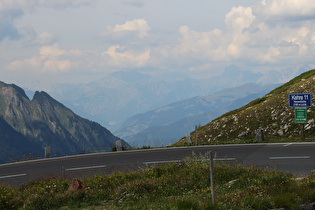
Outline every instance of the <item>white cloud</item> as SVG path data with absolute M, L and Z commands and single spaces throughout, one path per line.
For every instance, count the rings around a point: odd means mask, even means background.
M 51 43 L 56 39 L 54 35 L 48 32 L 43 32 L 39 34 L 38 34 L 34 41 L 33 41 L 35 44 L 42 45 L 46 44 Z
M 81 5 L 93 4 L 93 0 L 49 0 L 45 1 L 37 0 L 2 0 L 0 4 L 0 41 L 7 37 L 23 40 L 15 43 L 16 50 L 21 44 L 29 49 L 23 48 L 24 52 L 16 56 L 12 49 L 11 57 L 20 57 L 34 50 L 30 48 L 40 46 L 37 54 L 11 62 L 10 69 L 30 69 L 34 71 L 57 72 L 71 71 L 78 68 L 90 71 L 118 68 L 141 67 L 149 65 L 168 69 L 174 66 L 193 71 L 200 71 L 216 67 L 222 64 L 226 66 L 232 64 L 245 64 L 249 63 L 253 65 L 268 64 L 288 64 L 312 61 L 315 55 L 315 0 L 265 0 L 253 7 L 232 7 L 225 17 L 225 29 L 208 29 L 209 27 L 200 26 L 198 22 L 194 25 L 190 22 L 176 22 L 169 24 L 163 21 L 155 21 L 153 16 L 148 16 L 139 9 L 127 7 L 121 7 L 122 3 L 140 7 L 144 5 L 145 0 L 128 0 L 114 1 L 110 5 L 118 5 L 122 8 L 127 8 L 129 13 L 125 11 L 113 12 L 120 17 L 116 19 L 112 14 L 107 14 L 106 20 L 99 18 L 98 14 L 92 19 L 95 26 L 86 28 L 92 29 L 86 33 L 85 23 L 92 24 L 88 17 L 78 24 L 84 28 L 79 36 L 80 30 L 72 30 L 71 24 L 67 32 L 68 39 L 64 39 L 58 35 L 58 39 L 68 47 L 73 46 L 69 37 L 80 36 L 80 40 L 87 38 L 85 44 L 80 50 L 67 50 L 54 43 L 57 41 L 54 30 L 58 29 L 58 23 L 49 31 L 49 26 L 40 31 L 36 26 L 22 26 L 16 27 L 16 19 L 21 18 L 27 12 L 38 8 L 49 7 L 56 9 L 83 6 Z M 106 31 L 100 34 L 106 36 L 103 40 L 103 49 L 99 41 L 92 36 L 103 26 L 109 25 Z M 1 42 L 10 48 L 12 41 L 6 40 Z M 125 18 L 127 14 L 130 19 L 125 19 L 119 24 L 115 25 L 120 18 Z M 149 26 L 147 20 L 157 25 Z M 6 58 L 6 65 L 12 58 Z M 203 30 L 195 28 L 208 28 Z M 83 48 L 89 48 L 89 52 Z M 135 15 L 134 11 L 140 12 Z M 151 33 L 150 27 L 154 28 Z
M 24 59 L 25 60 L 17 60 L 10 63 L 7 69 L 16 70 L 27 69 L 32 71 L 43 72 L 41 71 L 48 72 L 62 72 L 67 71 L 74 67 L 78 66 L 82 57 L 82 53 L 77 50 L 72 50 L 68 51 L 60 49 L 59 45 L 55 43 L 55 44 L 48 46 L 43 46 L 39 48 L 39 55 Z
M 140 67 L 145 66 L 148 62 L 150 58 L 150 50 L 148 49 L 143 52 L 136 51 L 132 50 L 125 50 L 125 48 L 121 46 L 117 45 L 108 48 L 108 50 L 103 52 L 102 56 L 106 64 L 111 66 L 122 67 Z
M 271 24 L 268 19 L 257 18 L 257 6 L 255 11 L 250 7 L 233 7 L 226 16 L 225 21 L 227 28 L 226 32 L 217 29 L 207 32 L 200 32 L 192 30 L 187 26 L 180 27 L 179 30 L 181 37 L 173 47 L 165 46 L 164 49 L 159 49 L 161 55 L 165 57 L 173 57 L 173 60 L 181 62 L 186 66 L 189 61 L 194 65 L 196 62 L 208 64 L 209 62 L 214 63 L 224 62 L 228 63 L 245 63 L 268 64 L 283 63 L 290 64 L 311 61 L 315 54 L 315 21 L 300 21 L 298 25 L 283 24 L 279 21 L 273 21 Z M 285 1 L 296 3 L 297 1 L 288 0 L 284 1 L 280 0 L 264 1 L 259 5 L 262 10 L 266 11 L 274 5 L 278 5 L 282 1 L 282 7 L 286 7 L 293 8 Z M 309 10 L 305 11 L 304 7 L 297 6 L 294 14 L 303 16 L 310 15 Z M 309 1 L 303 0 L 301 5 L 306 5 L 307 1 L 311 8 L 314 4 Z M 279 8 L 279 12 L 284 15 L 287 10 Z M 292 14 L 289 8 L 287 14 Z
M 241 31 L 244 29 L 249 28 L 252 23 L 255 19 L 255 17 L 252 13 L 252 8 L 239 6 L 240 7 L 233 7 L 230 12 L 226 15 L 225 22 L 227 26 L 230 30 L 237 31 Z
M 147 24 L 146 20 L 142 19 L 135 19 L 131 21 L 126 21 L 124 24 L 120 25 L 115 25 L 115 27 L 114 28 L 110 27 L 108 27 L 108 30 L 114 32 L 122 32 L 126 31 L 133 32 L 137 32 L 139 38 L 143 38 L 147 36 L 148 36 L 148 32 L 150 29 L 149 25 Z
M 254 9 L 255 13 L 264 19 L 270 19 L 291 20 L 297 20 L 314 19 L 315 17 L 315 1 L 313 0 L 263 0 L 260 4 L 254 7 Z

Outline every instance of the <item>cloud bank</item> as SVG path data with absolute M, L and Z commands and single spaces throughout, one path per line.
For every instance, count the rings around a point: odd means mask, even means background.
M 168 68 L 178 68 L 182 71 L 195 70 L 202 70 L 209 71 L 213 67 L 220 65 L 240 64 L 253 66 L 276 65 L 294 65 L 304 63 L 312 64 L 315 53 L 315 0 L 264 0 L 257 4 L 249 7 L 242 6 L 232 7 L 225 16 L 224 27 L 203 31 L 194 30 L 193 26 L 183 24 L 175 28 L 171 38 L 161 32 L 162 30 L 156 27 L 154 23 L 141 15 L 130 17 L 126 16 L 123 21 L 119 20 L 113 24 L 102 25 L 102 20 L 95 24 L 99 24 L 98 34 L 94 35 L 93 40 L 96 36 L 103 41 L 96 50 L 80 48 L 66 49 L 60 44 L 56 34 L 47 31 L 35 32 L 35 30 L 18 27 L 15 20 L 23 17 L 26 11 L 34 11 L 42 7 L 60 10 L 65 8 L 78 9 L 87 5 L 93 5 L 94 1 L 90 0 L 64 0 L 56 1 L 50 0 L 46 1 L 26 0 L 6 0 L 0 2 L 0 42 L 6 39 L 11 41 L 23 39 L 25 43 L 32 43 L 37 49 L 37 53 L 26 58 L 13 60 L 5 66 L 9 69 L 27 68 L 40 72 L 75 72 L 79 69 L 83 71 L 93 71 L 90 69 L 101 69 L 101 71 L 108 71 L 121 68 L 125 69 L 141 67 Z M 144 9 L 145 0 L 122 0 L 123 4 L 136 6 L 135 11 Z

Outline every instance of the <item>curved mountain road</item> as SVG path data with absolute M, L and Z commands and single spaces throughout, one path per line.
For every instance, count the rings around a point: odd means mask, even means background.
M 254 165 L 261 168 L 269 168 L 276 169 L 296 175 L 307 175 L 312 173 L 315 168 L 315 143 L 276 143 L 274 144 L 246 144 L 224 145 L 198 146 L 155 149 L 97 153 L 45 159 L 27 161 L 0 165 L 0 184 L 17 187 L 29 181 L 48 176 L 64 176 L 72 178 L 104 173 L 108 174 L 119 171 L 128 171 L 137 170 L 145 167 L 149 165 L 159 164 L 163 164 L 171 162 L 180 162 L 186 157 L 190 157 L 194 153 L 197 155 L 201 154 L 203 155 L 210 151 L 215 153 L 214 159 L 216 162 L 239 163 L 247 166 Z

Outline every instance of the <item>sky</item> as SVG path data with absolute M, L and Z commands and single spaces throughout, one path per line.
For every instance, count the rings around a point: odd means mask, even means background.
M 221 1 L 207 0 L 73 0 L 0 0 L 0 80 L 8 83 L 12 83 L 33 90 L 49 90 L 52 84 L 59 83 L 86 83 L 103 77 L 115 71 L 140 71 L 154 75 L 159 72 L 176 72 L 185 74 L 190 77 L 202 78 L 217 75 L 230 65 L 237 65 L 243 69 L 255 72 L 264 72 L 272 69 L 276 70 L 291 66 L 297 66 L 303 64 L 315 66 L 315 0 L 225 0 Z

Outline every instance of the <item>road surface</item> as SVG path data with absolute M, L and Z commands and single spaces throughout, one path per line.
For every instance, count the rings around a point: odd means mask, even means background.
M 0 165 L 0 184 L 17 187 L 30 181 L 49 176 L 65 176 L 70 178 L 87 176 L 97 174 L 109 174 L 119 171 L 131 171 L 157 164 L 163 164 L 171 162 L 180 162 L 186 157 L 191 157 L 193 152 L 197 155 L 201 154 L 204 155 L 211 150 L 215 155 L 214 159 L 216 162 L 239 163 L 248 166 L 253 165 L 262 168 L 276 169 L 284 172 L 288 172 L 298 176 L 307 175 L 311 174 L 315 168 L 315 143 L 278 143 L 276 144 L 245 144 L 200 146 L 182 147 L 125 151 L 119 152 L 109 152 L 62 157 L 27 161 Z

